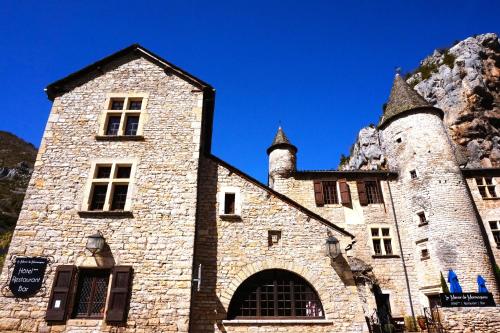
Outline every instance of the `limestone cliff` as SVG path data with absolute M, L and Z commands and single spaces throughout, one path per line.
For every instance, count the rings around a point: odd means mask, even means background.
M 424 59 L 416 70 L 407 75 L 407 82 L 428 101 L 445 112 L 444 123 L 456 147 L 455 151 L 459 162 L 465 167 L 500 167 L 500 45 L 498 35 L 489 33 L 468 38 L 457 43 L 449 49 L 435 50 L 433 54 Z M 357 141 L 353 146 L 351 157 L 338 167 L 344 170 L 366 169 L 385 169 L 385 160 L 383 153 L 378 144 L 378 131 L 373 127 L 362 128 L 359 133 Z
M 14 135 L 8 132 L 0 131 L 0 268 L 2 267 L 3 259 L 8 247 L 11 235 L 16 223 L 21 208 L 25 193 L 27 187 L 33 170 L 33 165 L 36 158 L 37 151 L 35 147 Z

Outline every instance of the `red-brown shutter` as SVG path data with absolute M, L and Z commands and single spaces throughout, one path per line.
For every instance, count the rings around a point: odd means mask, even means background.
M 339 182 L 339 186 L 341 197 L 341 201 L 342 205 L 349 206 L 351 205 L 351 199 L 349 187 L 347 183 L 346 179 L 340 179 Z
M 66 320 L 70 298 L 70 294 L 76 268 L 74 265 L 61 265 L 57 267 L 53 283 L 48 306 L 45 317 L 45 320 L 51 322 L 61 322 Z
M 369 205 L 368 204 L 368 198 L 366 192 L 365 182 L 361 180 L 358 180 L 357 183 L 357 187 L 359 199 L 360 204 L 363 206 Z
M 318 180 L 314 180 L 314 187 L 315 201 L 317 206 L 323 206 L 324 204 L 324 198 L 323 193 L 322 182 Z
M 129 305 L 131 290 L 133 270 L 131 266 L 116 266 L 113 268 L 112 275 L 111 288 L 109 297 L 108 306 L 106 317 L 106 322 L 121 323 L 126 322 Z

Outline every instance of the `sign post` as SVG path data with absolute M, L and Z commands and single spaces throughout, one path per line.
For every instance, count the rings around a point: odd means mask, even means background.
M 35 257 L 23 257 L 21 258 L 16 258 L 13 272 L 10 280 L 9 287 L 10 291 L 14 294 L 15 297 L 26 298 L 35 295 L 41 288 L 44 276 L 48 261 L 47 258 Z
M 441 302 L 441 306 L 446 307 L 492 307 L 496 306 L 495 302 L 491 293 L 440 293 Z

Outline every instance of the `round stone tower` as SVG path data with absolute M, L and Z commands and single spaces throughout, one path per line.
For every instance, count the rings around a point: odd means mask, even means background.
M 381 144 L 387 156 L 389 168 L 399 173 L 398 180 L 392 189 L 397 221 L 401 230 L 401 241 L 408 266 L 414 266 L 409 271 L 414 302 L 422 306 L 426 306 L 427 297 L 440 291 L 440 271 L 446 278 L 450 268 L 456 272 L 464 292 L 477 292 L 476 276 L 481 275 L 487 280 L 487 288 L 498 298 L 498 293 L 491 263 L 474 208 L 474 204 L 456 159 L 452 143 L 443 122 L 443 111 L 432 106 L 406 83 L 400 76 L 396 75 L 389 100 L 379 127 Z
M 294 145 L 290 143 L 283 130 L 280 126 L 271 146 L 267 149 L 267 153 L 269 156 L 269 186 L 276 190 L 275 186 L 277 181 L 280 179 L 284 179 L 289 178 L 292 173 L 296 171 L 296 157 L 297 149 Z

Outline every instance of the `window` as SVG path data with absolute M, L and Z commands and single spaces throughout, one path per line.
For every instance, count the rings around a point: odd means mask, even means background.
M 110 274 L 109 270 L 89 269 L 84 270 L 80 270 L 78 274 L 78 282 L 74 304 L 72 318 L 102 318 L 104 315 L 104 311 L 106 302 L 106 298 Z
M 497 198 L 496 190 L 495 187 L 496 185 L 492 177 L 478 177 L 474 179 L 476 179 L 476 183 L 478 187 L 478 189 L 483 199 L 484 198 Z
M 96 164 L 93 171 L 93 177 L 91 183 L 90 194 L 87 206 L 87 210 L 96 211 L 124 211 L 129 209 L 127 200 L 132 170 L 132 164 L 111 163 L 109 164 Z
M 100 135 L 122 137 L 126 136 L 130 137 L 142 135 L 141 125 L 141 113 L 143 113 L 147 98 L 147 94 L 110 94 L 112 95 L 107 101 L 104 120 L 100 130 Z
M 377 181 L 365 181 L 365 187 L 366 191 L 367 201 L 370 204 L 383 203 L 381 191 L 379 182 Z
M 268 233 L 268 246 L 270 247 L 278 244 L 281 238 L 281 231 L 277 230 L 269 230 Z
M 241 203 L 242 201 L 239 188 L 232 186 L 225 186 L 221 188 L 221 191 L 217 195 L 217 199 L 219 208 L 218 209 L 219 215 L 225 218 L 234 218 L 239 219 L 241 212 Z
M 426 260 L 430 258 L 429 252 L 427 248 L 423 248 L 422 250 L 421 248 L 421 255 L 420 253 L 421 260 Z
M 500 221 L 489 221 L 489 224 L 495 241 L 497 246 L 500 247 Z
M 411 169 L 410 174 L 411 179 L 415 179 L 417 178 L 417 174 L 416 170 L 412 170 Z
M 224 208 L 224 214 L 234 214 L 235 212 L 235 193 L 225 193 Z
M 321 303 L 317 294 L 310 284 L 298 275 L 284 270 L 277 269 L 275 270 L 265 270 L 252 276 L 242 283 L 237 289 L 229 306 L 228 313 L 228 319 L 243 318 L 264 318 L 268 319 L 273 318 L 279 319 L 286 318 L 292 318 L 315 319 L 324 317 Z
M 336 185 L 336 181 L 323 181 L 322 184 L 323 188 L 324 202 L 326 204 L 337 204 L 339 203 L 338 198 Z
M 392 255 L 393 253 L 391 238 L 390 233 L 390 229 L 385 227 L 380 228 L 371 228 L 371 235 L 374 253 L 381 256 L 386 255 Z
M 427 225 L 428 223 L 428 221 L 424 212 L 421 212 L 417 213 L 417 214 L 419 222 L 419 226 Z

